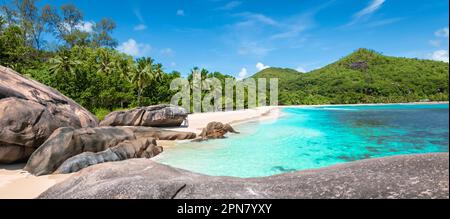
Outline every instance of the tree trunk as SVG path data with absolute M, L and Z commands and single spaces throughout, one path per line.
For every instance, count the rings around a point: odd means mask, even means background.
M 138 106 L 141 107 L 141 93 L 142 93 L 141 89 L 138 89 Z

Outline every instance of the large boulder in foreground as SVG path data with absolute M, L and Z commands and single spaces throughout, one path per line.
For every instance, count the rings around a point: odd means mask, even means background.
M 47 141 L 32 154 L 25 168 L 25 170 L 35 175 L 44 175 L 51 174 L 57 170 L 68 159 L 86 152 L 96 153 L 104 151 L 115 147 L 119 150 L 125 149 L 131 145 L 132 150 L 127 150 L 123 153 L 129 153 L 122 156 L 118 153 L 116 155 L 124 159 L 131 158 L 147 157 L 148 153 L 143 156 L 137 156 L 136 153 L 141 150 L 156 152 L 153 148 L 157 146 L 153 142 L 151 148 L 145 143 L 139 143 L 136 145 L 131 141 L 152 139 L 161 140 L 181 140 L 192 139 L 196 137 L 195 133 L 181 132 L 161 130 L 156 128 L 142 127 L 99 127 L 97 128 L 84 128 L 80 129 L 66 128 L 62 128 L 58 129 L 49 137 Z M 89 166 L 96 163 L 90 163 L 90 165 L 80 164 L 83 159 L 88 163 L 93 160 L 99 160 L 106 158 L 108 154 L 100 154 L 101 156 L 94 154 L 84 154 L 83 157 L 77 157 L 75 163 L 72 159 L 71 164 L 61 169 L 69 169 L 76 165 L 83 167 Z M 153 153 L 154 156 L 159 153 Z M 68 171 L 60 171 L 65 173 Z M 115 161 L 113 158 L 111 161 Z
M 25 77 L 10 69 L 0 66 L 0 163 L 12 163 L 26 160 L 34 150 L 42 144 L 52 133 L 56 129 L 60 127 L 68 127 L 77 128 L 98 126 L 98 120 L 88 111 L 70 99 L 53 89 Z
M 176 106 L 163 104 L 154 106 L 141 107 L 129 110 L 118 111 L 108 114 L 105 118 L 100 124 L 102 126 L 134 126 L 157 127 L 177 127 L 181 125 L 186 119 L 188 115 L 187 111 L 183 108 Z
M 76 174 L 67 180 L 49 189 L 38 197 L 45 199 L 77 199 L 81 198 L 96 199 L 201 199 L 209 198 L 216 199 L 274 199 L 287 198 L 310 199 L 401 199 L 418 198 L 429 199 L 449 199 L 449 153 L 436 154 L 401 156 L 359 161 L 316 170 L 303 171 L 261 178 L 244 179 L 229 177 L 215 177 L 202 175 L 156 163 L 150 160 L 142 159 L 134 159 L 121 162 L 102 164 L 88 168 Z

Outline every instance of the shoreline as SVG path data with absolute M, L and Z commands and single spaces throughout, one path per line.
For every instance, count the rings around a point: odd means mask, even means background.
M 206 127 L 208 123 L 213 122 L 220 122 L 225 124 L 236 125 L 252 121 L 260 120 L 264 120 L 277 119 L 279 115 L 280 110 L 280 106 L 265 106 L 252 109 L 248 109 L 236 111 L 207 112 L 203 113 L 188 114 L 189 127 L 185 127 L 167 128 L 166 130 L 186 132 L 192 132 L 197 134 L 201 133 L 202 129 Z
M 284 108 L 292 108 L 311 107 L 319 107 L 338 106 L 380 106 L 399 105 L 434 105 L 445 104 L 449 104 L 449 101 L 436 101 L 434 102 L 418 102 L 398 103 L 376 103 L 356 104 L 329 104 L 309 105 L 291 105 L 279 106 L 277 107 Z
M 200 134 L 203 128 L 210 122 L 216 121 L 218 122 L 227 123 L 231 125 L 241 125 L 249 122 L 260 121 L 275 120 L 283 116 L 283 112 L 280 110 L 287 108 L 304 108 L 313 107 L 360 106 L 378 106 L 401 105 L 426 105 L 449 104 L 449 101 L 437 101 L 433 102 L 419 102 L 397 103 L 379 103 L 357 104 L 336 104 L 302 105 L 266 106 L 236 111 L 209 112 L 190 114 L 188 117 L 189 123 L 189 127 L 170 128 L 166 130 L 189 132 L 193 132 L 197 134 Z M 211 118 L 213 117 L 220 117 L 218 118 Z M 196 122 L 191 122 L 192 120 Z
M 170 128 L 166 130 L 181 131 L 199 133 L 210 122 L 215 121 L 224 123 L 228 123 L 232 125 L 239 125 L 255 121 L 262 121 L 275 120 L 284 115 L 281 109 L 288 108 L 322 107 L 325 106 L 368 106 L 391 105 L 411 105 L 416 104 L 420 105 L 447 104 L 450 102 L 445 102 L 410 103 L 378 104 L 363 104 L 319 105 L 304 105 L 282 106 L 267 106 L 254 109 L 249 109 L 236 111 L 190 114 L 188 117 L 190 127 Z M 0 165 L 0 199 L 31 199 L 36 197 L 46 190 L 54 185 L 67 179 L 74 174 L 60 175 L 52 175 L 37 177 L 32 175 L 27 172 L 22 170 L 24 164 L 15 164 L 13 165 Z M 184 142 L 174 141 L 157 141 L 159 145 L 165 148 L 170 147 L 175 147 Z
M 0 165 L 0 199 L 33 199 L 37 197 L 42 193 L 51 187 L 69 178 L 75 174 L 56 174 L 37 177 L 23 170 L 25 163 Z M 169 128 L 165 130 L 192 132 L 199 134 L 201 131 L 209 122 L 216 121 L 235 125 L 260 119 L 266 120 L 269 119 L 276 119 L 274 111 L 280 111 L 278 107 L 259 107 L 261 108 L 237 111 L 194 114 L 189 115 L 190 123 L 190 127 L 186 128 Z M 158 140 L 157 143 L 164 148 L 171 147 L 175 147 L 180 142 L 176 141 L 166 141 Z

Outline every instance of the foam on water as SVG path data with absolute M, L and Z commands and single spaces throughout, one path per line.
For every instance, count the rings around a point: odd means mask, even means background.
M 328 107 L 306 108 L 288 108 L 283 110 L 284 116 L 274 122 L 252 122 L 234 127 L 242 133 L 238 135 L 230 135 L 227 139 L 196 143 L 182 143 L 175 147 L 167 148 L 164 153 L 154 159 L 159 162 L 200 173 L 219 176 L 255 177 L 266 176 L 292 171 L 325 167 L 340 163 L 364 159 L 405 154 L 440 152 L 449 152 L 449 142 L 448 105 L 443 104 L 438 105 L 403 105 L 351 106 L 333 107 L 333 111 Z

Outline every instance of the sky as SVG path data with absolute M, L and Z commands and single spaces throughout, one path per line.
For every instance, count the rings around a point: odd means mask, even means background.
M 349 54 L 359 48 L 370 48 L 386 55 L 439 60 L 448 62 L 449 34 L 449 1 L 445 0 L 268 0 L 129 0 L 73 0 L 68 2 L 74 3 L 84 12 L 85 23 L 79 27 L 90 31 L 92 22 L 105 17 L 114 19 L 118 25 L 113 35 L 120 42 L 117 49 L 135 57 L 149 56 L 163 64 L 166 71 L 176 70 L 185 75 L 195 66 L 243 78 L 269 67 L 292 68 L 302 72 L 310 71 L 327 65 Z M 68 1 L 54 0 L 42 0 L 41 4 L 49 3 L 57 5 Z

